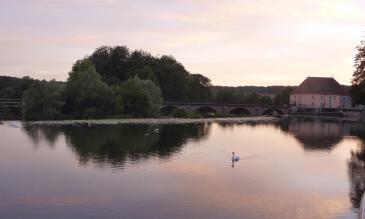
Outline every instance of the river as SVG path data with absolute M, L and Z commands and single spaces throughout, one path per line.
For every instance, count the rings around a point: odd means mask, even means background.
M 179 124 L 44 124 L 15 124 L 6 121 L 0 127 L 0 218 L 139 218 L 197 218 L 201 219 L 236 218 L 262 219 L 271 218 L 356 218 L 362 194 L 365 189 L 365 125 L 354 123 L 299 119 L 261 123 L 253 122 L 210 122 Z M 240 156 L 239 162 L 231 163 L 232 152 Z

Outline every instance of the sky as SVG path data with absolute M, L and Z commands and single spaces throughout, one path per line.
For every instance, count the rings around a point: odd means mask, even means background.
M 356 47 L 365 36 L 365 0 L 184 0 L 54 0 L 50 1 L 42 0 L 0 0 L 0 75 L 19 76 L 27 75 L 40 79 L 66 80 L 73 63 L 77 60 L 91 54 L 98 47 L 105 45 L 113 46 L 118 45 L 128 46 L 131 50 L 140 49 L 147 51 L 157 56 L 172 55 L 192 73 L 199 73 L 209 77 L 214 85 L 238 86 L 251 85 L 297 85 L 308 76 L 333 77 L 343 84 L 350 84 L 353 71 L 353 58 L 356 53 Z

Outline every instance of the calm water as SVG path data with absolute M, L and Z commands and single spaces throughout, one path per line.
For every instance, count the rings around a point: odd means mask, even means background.
M 0 218 L 175 218 L 265 218 L 355 218 L 362 193 L 365 189 L 365 129 L 363 125 L 357 124 L 313 121 L 292 121 L 269 124 L 226 124 L 222 123 L 173 125 L 145 125 L 53 126 L 37 125 L 15 128 L 6 123 L 0 126 Z M 233 166 L 231 161 L 232 150 L 242 159 Z

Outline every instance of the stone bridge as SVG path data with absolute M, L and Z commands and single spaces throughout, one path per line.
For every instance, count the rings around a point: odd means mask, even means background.
M 165 115 L 171 114 L 172 110 L 179 108 L 183 109 L 187 111 L 198 112 L 202 114 L 210 114 L 215 115 L 213 114 L 232 115 L 250 115 L 254 116 L 267 115 L 278 115 L 289 114 L 290 107 L 286 106 L 271 105 L 235 104 L 213 103 L 200 103 L 178 102 L 165 102 L 161 105 L 160 112 Z

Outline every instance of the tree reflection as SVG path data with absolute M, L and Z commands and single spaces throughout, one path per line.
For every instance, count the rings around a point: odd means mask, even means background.
M 356 151 L 351 151 L 351 156 L 348 162 L 348 173 L 350 181 L 350 194 L 349 194 L 352 205 L 355 208 L 359 208 L 361 201 L 362 196 L 365 190 L 365 129 L 364 124 L 361 125 L 353 126 L 351 130 L 351 134 L 356 136 L 360 138 L 358 147 Z
M 66 144 L 74 151 L 75 151 L 81 165 L 86 165 L 91 162 L 99 166 L 110 165 L 118 167 L 124 166 L 126 160 L 137 161 L 148 158 L 152 156 L 156 156 L 163 159 L 168 158 L 175 153 L 179 152 L 184 144 L 189 140 L 200 140 L 209 134 L 211 126 L 210 124 L 184 124 L 180 125 L 161 125 L 157 126 L 145 125 L 100 125 L 88 127 L 87 125 L 59 126 L 51 126 L 41 125 L 27 126 L 22 129 L 32 138 L 34 144 L 38 144 L 42 140 L 46 140 L 49 145 L 53 145 L 59 135 L 62 134 L 66 137 Z
M 22 127 L 22 128 L 30 139 L 32 140 L 34 146 L 38 146 L 43 140 L 46 140 L 48 145 L 53 147 L 53 146 L 59 137 L 62 132 L 62 131 L 61 127 L 57 126 L 50 127 L 48 126 L 40 125 L 36 125 L 28 126 L 30 125 L 26 125 Z

